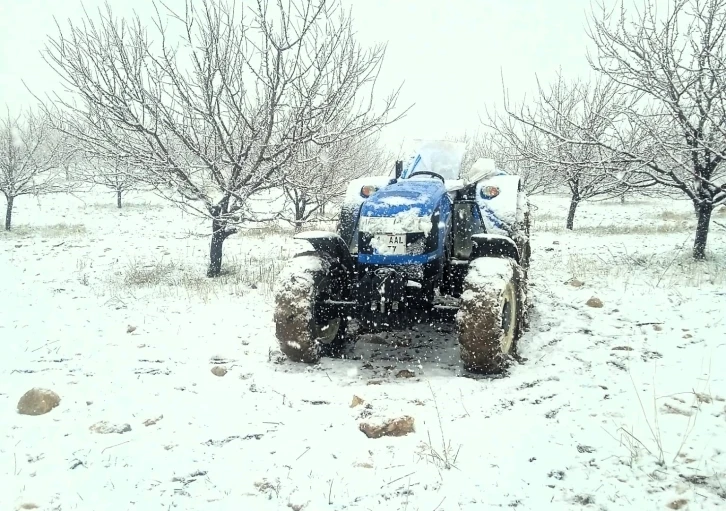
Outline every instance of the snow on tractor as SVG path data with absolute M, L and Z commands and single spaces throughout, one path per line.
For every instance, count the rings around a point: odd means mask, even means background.
M 517 340 L 528 324 L 529 204 L 519 177 L 496 169 L 493 160 L 479 159 L 465 177 L 460 174 L 466 146 L 457 143 L 434 141 L 423 142 L 404 168 L 403 161 L 396 161 L 395 177 L 369 177 L 352 180 L 346 194 L 336 232 L 310 231 L 294 236 L 310 248 L 295 255 L 279 276 L 275 291 L 275 331 L 282 353 L 295 362 L 317 363 L 321 356 L 339 356 L 349 342 L 351 322 L 356 321 L 359 333 L 405 328 L 413 322 L 430 322 L 438 309 L 451 309 L 453 303 L 461 359 L 466 370 L 479 373 L 499 373 L 505 369 L 515 353 Z

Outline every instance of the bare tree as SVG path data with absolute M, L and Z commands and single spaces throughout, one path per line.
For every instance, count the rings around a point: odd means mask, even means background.
M 144 179 L 142 171 L 131 166 L 128 161 L 117 159 L 104 159 L 97 157 L 87 157 L 73 165 L 72 180 L 93 186 L 102 186 L 113 192 L 115 196 L 117 209 L 121 209 L 123 196 L 129 191 L 138 190 Z
M 563 142 L 604 149 L 616 153 L 621 160 L 630 162 L 642 183 L 672 190 L 692 202 L 697 219 L 692 256 L 698 261 L 705 258 L 711 216 L 715 207 L 726 202 L 726 168 L 723 161 L 726 154 L 726 54 L 723 49 L 726 38 L 726 0 L 670 0 L 667 11 L 658 13 L 653 0 L 646 0 L 642 8 L 635 9 L 633 18 L 622 1 L 619 11 L 609 11 L 603 6 L 592 12 L 589 35 L 596 45 L 595 55 L 587 56 L 593 68 L 629 95 L 629 100 L 611 109 L 608 118 L 610 129 L 618 135 L 605 139 L 589 135 L 580 124 L 582 136 L 575 140 L 564 130 L 547 130 L 548 134 Z
M 160 194 L 213 221 L 208 276 L 220 275 L 223 241 L 235 232 L 241 222 L 261 220 L 250 208 L 249 197 L 280 184 L 302 146 L 310 143 L 322 147 L 375 130 L 388 123 L 399 93 L 391 93 L 380 110 L 373 109 L 373 91 L 385 51 L 383 44 L 366 50 L 356 43 L 350 15 L 343 12 L 339 0 L 288 0 L 271 9 L 267 0 L 259 0 L 251 7 L 208 0 L 186 2 L 185 13 L 177 14 L 168 9 L 166 20 L 157 6 L 153 38 L 137 16 L 132 19 L 116 19 L 108 6 L 96 22 L 88 14 L 81 25 L 70 24 L 67 33 L 62 30 L 46 46 L 45 59 L 63 79 L 69 91 L 81 97 L 82 106 L 57 94 L 55 106 L 71 119 L 67 132 L 83 142 L 85 148 L 105 158 L 111 157 L 145 170 Z M 348 119 L 336 131 L 325 131 L 326 125 L 340 118 Z
M 0 120 L 0 189 L 6 200 L 5 230 L 11 230 L 13 209 L 16 198 L 25 195 L 42 195 L 65 190 L 64 173 L 64 160 L 67 155 L 60 133 L 54 130 L 45 114 L 28 111 L 13 118 L 8 111 L 6 118 Z
M 624 128 L 621 132 L 614 131 L 612 119 L 625 107 L 630 98 L 622 93 L 620 85 L 607 79 L 597 78 L 591 82 L 578 80 L 567 82 L 560 72 L 556 81 L 548 87 L 539 86 L 539 95 L 533 106 L 522 106 L 517 109 L 511 108 L 507 101 L 506 110 L 511 119 L 540 132 L 537 143 L 529 143 L 530 139 L 518 139 L 513 133 L 514 128 L 505 120 L 499 123 L 499 129 L 516 146 L 518 151 L 531 163 L 548 170 L 548 175 L 554 176 L 555 184 L 564 184 L 570 195 L 570 203 L 566 221 L 566 229 L 573 229 L 577 208 L 583 201 L 607 199 L 620 196 L 625 188 L 646 186 L 652 183 L 632 178 L 632 168 L 635 163 L 632 158 L 621 156 L 616 149 L 620 147 L 625 134 L 631 139 L 634 134 Z
M 370 135 L 344 139 L 324 147 L 318 147 L 311 143 L 305 145 L 299 153 L 290 171 L 286 173 L 282 188 L 292 213 L 291 217 L 286 215 L 282 218 L 295 225 L 295 232 L 301 231 L 305 223 L 309 221 L 315 216 L 324 213 L 326 207 L 336 204 L 342 197 L 350 181 L 359 177 L 370 175 L 381 175 L 393 170 L 393 156 L 381 145 L 378 136 Z
M 531 146 L 540 142 L 536 138 L 541 135 L 534 129 L 525 130 L 522 124 L 509 119 L 504 119 L 506 126 L 499 123 L 489 115 L 490 122 L 484 124 L 491 130 L 474 136 L 464 135 L 451 140 L 467 143 L 467 151 L 462 162 L 463 175 L 467 174 L 475 162 L 481 158 L 494 159 L 498 168 L 512 174 L 519 176 L 525 189 L 529 195 L 540 193 L 553 187 L 552 177 L 547 174 L 546 169 L 530 161 L 527 155 L 533 152 Z
M 693 203 L 697 218 L 693 255 L 695 259 L 705 259 L 711 215 L 715 206 L 726 202 L 724 157 L 726 153 L 726 55 L 724 44 L 726 40 L 726 0 L 671 0 L 669 8 L 660 17 L 653 2 L 648 0 L 642 9 L 635 10 L 635 22 L 628 20 L 629 13 L 621 2 L 619 16 L 602 8 L 593 14 L 590 35 L 597 48 L 596 56 L 588 58 L 594 68 L 636 94 L 643 95 L 643 101 L 622 112 L 623 116 L 652 140 L 651 151 L 643 152 L 637 147 L 623 149 L 623 154 L 642 163 L 644 174 L 654 182 L 680 191 Z

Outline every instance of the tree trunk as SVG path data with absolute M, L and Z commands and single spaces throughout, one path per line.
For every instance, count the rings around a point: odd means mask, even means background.
M 302 200 L 296 202 L 295 205 L 294 231 L 294 234 L 297 234 L 303 231 L 304 218 L 306 210 L 306 202 L 303 198 Z
M 116 190 L 117 208 L 120 209 L 122 208 L 122 191 L 120 190 Z
M 226 196 L 216 205 L 210 209 L 210 213 L 213 219 L 212 224 L 212 235 L 210 245 L 210 259 L 207 276 L 211 278 L 221 275 L 223 251 L 223 243 L 232 233 L 226 230 L 228 221 L 221 216 L 228 212 L 230 196 Z
M 226 237 L 224 234 L 224 229 L 220 222 L 213 220 L 213 231 L 210 246 L 210 260 L 207 273 L 207 277 L 218 277 L 221 273 L 223 253 L 223 244 Z
M 704 201 L 700 203 L 697 209 L 697 224 L 693 250 L 693 258 L 696 260 L 704 260 L 706 256 L 706 251 L 710 222 L 713 209 L 713 205 L 709 202 Z
M 294 231 L 294 234 L 297 234 L 303 231 L 304 227 L 305 220 L 303 217 L 303 213 L 298 209 L 296 212 Z
M 5 221 L 5 230 L 10 232 L 12 221 L 12 212 L 14 200 L 14 196 L 7 196 L 7 203 Z
M 213 229 L 210 247 L 210 260 L 207 273 L 207 277 L 217 277 L 221 274 L 223 253 L 223 243 L 229 235 L 225 231 L 225 227 L 224 223 L 217 220 L 213 220 Z
M 570 205 L 566 222 L 566 228 L 569 230 L 573 230 L 574 226 L 574 221 L 576 210 L 578 206 L 580 201 L 577 197 L 573 196 L 571 199 Z

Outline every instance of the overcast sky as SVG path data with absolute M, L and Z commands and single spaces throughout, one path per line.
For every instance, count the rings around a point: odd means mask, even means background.
M 404 82 L 400 106 L 415 104 L 413 110 L 401 121 L 387 129 L 384 139 L 392 145 L 405 138 L 435 138 L 475 131 L 480 127 L 479 116 L 485 116 L 485 108 L 502 100 L 501 72 L 512 96 L 516 98 L 534 92 L 536 75 L 548 80 L 560 66 L 568 75 L 585 75 L 589 72 L 585 56 L 588 40 L 585 29 L 590 0 L 389 0 L 344 0 L 353 10 L 356 28 L 362 43 L 388 42 L 388 50 L 379 87 L 382 95 Z M 59 83 L 39 55 L 49 33 L 56 33 L 53 15 L 62 21 L 68 18 L 79 19 L 83 14 L 78 0 L 0 0 L 0 104 L 8 104 L 13 110 L 19 105 L 30 105 L 33 101 L 22 83 L 21 78 L 35 91 L 44 94 Z M 118 14 L 135 9 L 143 17 L 151 15 L 151 2 L 147 0 L 108 0 Z M 83 3 L 91 10 L 100 4 L 101 0 L 87 0 Z M 170 5 L 183 5 L 182 0 L 169 0 Z

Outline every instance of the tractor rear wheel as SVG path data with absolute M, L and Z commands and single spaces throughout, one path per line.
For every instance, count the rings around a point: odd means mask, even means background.
M 320 324 L 316 321 L 314 309 L 316 301 L 328 299 L 341 299 L 341 288 L 339 263 L 325 254 L 317 253 L 305 253 L 292 258 L 279 276 L 275 292 L 275 307 L 274 316 L 276 336 L 283 354 L 293 362 L 317 363 L 322 356 L 335 355 L 341 351 L 346 342 L 347 318 L 343 317 L 335 318 Z
M 520 325 L 522 313 L 520 288 L 522 276 L 522 270 L 514 260 L 506 258 L 482 257 L 472 261 L 464 281 L 459 312 L 457 318 L 461 360 L 466 370 L 477 373 L 493 374 L 500 373 L 506 369 L 516 353 L 516 344 L 521 330 Z

